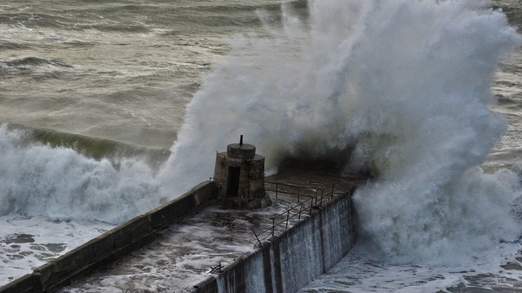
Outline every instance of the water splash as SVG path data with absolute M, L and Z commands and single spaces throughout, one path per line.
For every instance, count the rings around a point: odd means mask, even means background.
M 172 150 L 174 154 L 162 174 L 162 180 L 169 189 L 185 188 L 210 175 L 214 153 L 244 133 L 268 158 L 269 169 L 276 169 L 279 161 L 289 155 L 320 157 L 356 144 L 350 168 L 370 167 L 378 171 L 381 179 L 358 192 L 355 199 L 359 211 L 362 234 L 381 251 L 397 260 L 436 259 L 455 253 L 488 247 L 501 240 L 512 240 L 521 232 L 510 213 L 512 202 L 520 193 L 517 175 L 505 170 L 485 175 L 479 167 L 506 129 L 504 119 L 488 110 L 492 100 L 490 86 L 499 60 L 520 44 L 521 39 L 501 11 L 490 9 L 489 1 L 464 0 L 458 1 L 424 1 L 394 0 L 388 1 L 324 0 L 308 2 L 308 19 L 300 18 L 301 12 L 283 4 L 283 30 L 267 27 L 272 36 L 238 38 L 234 40 L 232 54 L 211 73 L 188 107 L 185 123 Z
M 147 210 L 156 207 L 159 203 L 159 187 L 151 169 L 141 161 L 128 159 L 120 161 L 117 165 L 107 159 L 98 160 L 90 159 L 70 149 L 59 147 L 55 148 L 45 145 L 29 143 L 27 139 L 28 133 L 22 130 L 9 130 L 5 125 L 0 128 L 0 151 L 2 159 L 0 166 L 0 215 L 15 214 L 30 216 L 45 216 L 52 219 L 63 220 L 73 219 L 78 220 L 94 220 L 112 223 L 119 223 Z

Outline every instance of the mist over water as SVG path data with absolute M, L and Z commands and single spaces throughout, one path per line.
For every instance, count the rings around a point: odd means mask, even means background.
M 268 159 L 268 170 L 276 170 L 279 161 L 288 155 L 319 158 L 352 145 L 357 145 L 348 169 L 371 168 L 379 172 L 379 179 L 358 191 L 355 197 L 363 239 L 394 261 L 405 262 L 416 260 L 443 262 L 455 260 L 455 256 L 471 256 L 475 252 L 493 247 L 500 241 L 513 241 L 521 232 L 512 213 L 512 201 L 520 195 L 520 177 L 508 170 L 500 170 L 493 174 L 485 174 L 479 166 L 507 129 L 505 121 L 489 109 L 493 102 L 491 86 L 498 62 L 521 44 L 521 39 L 502 12 L 491 9 L 490 1 L 379 1 L 329 0 L 308 2 L 308 20 L 301 19 L 301 14 L 284 5 L 283 30 L 266 27 L 273 35 L 269 38 L 239 38 L 234 40 L 232 53 L 208 77 L 189 105 L 184 125 L 172 150 L 173 155 L 161 175 L 168 189 L 185 188 L 210 175 L 215 151 L 220 150 L 243 133 Z

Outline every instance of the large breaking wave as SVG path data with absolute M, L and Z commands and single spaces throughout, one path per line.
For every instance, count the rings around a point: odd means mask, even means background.
M 44 216 L 58 220 L 93 220 L 111 223 L 118 223 L 157 206 L 160 200 L 159 193 L 159 186 L 150 167 L 140 160 L 123 159 L 116 163 L 107 159 L 95 160 L 68 148 L 50 146 L 32 142 L 28 131 L 17 129 L 10 129 L 5 125 L 0 128 L 0 215 L 15 214 L 26 216 Z
M 488 109 L 493 100 L 490 88 L 499 60 L 520 44 L 520 38 L 501 11 L 491 9 L 489 1 L 334 0 L 308 1 L 308 19 L 301 18 L 302 12 L 283 5 L 284 27 L 280 30 L 266 25 L 272 36 L 265 38 L 237 38 L 231 55 L 213 71 L 189 105 L 185 123 L 181 130 L 171 158 L 162 175 L 169 188 L 186 187 L 211 174 L 214 152 L 243 134 L 268 157 L 269 169 L 275 170 L 282 157 L 304 155 L 319 158 L 356 144 L 349 169 L 370 168 L 379 172 L 379 179 L 358 192 L 355 197 L 363 237 L 387 255 L 406 261 L 412 258 L 438 259 L 442 261 L 454 253 L 489 247 L 494 243 L 516 239 L 521 231 L 511 213 L 513 199 L 520 195 L 519 177 L 506 169 L 487 175 L 479 167 L 506 129 L 505 121 Z

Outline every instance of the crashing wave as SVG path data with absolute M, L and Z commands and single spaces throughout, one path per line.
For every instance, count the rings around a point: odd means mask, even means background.
M 207 79 L 188 107 L 185 123 L 172 150 L 173 155 L 162 174 L 166 189 L 185 188 L 210 175 L 214 153 L 243 133 L 268 159 L 268 169 L 275 170 L 283 158 L 304 154 L 308 157 L 320 158 L 355 145 L 347 168 L 360 168 L 365 165 L 378 171 L 380 179 L 359 191 L 355 197 L 363 236 L 387 255 L 401 261 L 414 259 L 451 260 L 451 255 L 471 251 L 468 255 L 504 240 L 516 239 L 521 231 L 510 212 L 513 200 L 520 195 L 519 179 L 512 171 L 502 170 L 494 174 L 485 174 L 479 167 L 505 131 L 505 120 L 488 109 L 493 99 L 490 86 L 499 61 L 522 42 L 501 11 L 491 9 L 490 1 L 324 0 L 308 2 L 308 19 L 304 19 L 289 6 L 283 4 L 284 26 L 280 31 L 267 22 L 271 38 L 238 38 L 234 40 L 232 53 Z

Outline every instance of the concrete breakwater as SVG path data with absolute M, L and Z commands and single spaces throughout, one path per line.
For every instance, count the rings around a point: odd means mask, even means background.
M 201 256 L 208 253 L 208 261 L 214 255 L 221 253 L 229 255 L 222 270 L 211 272 L 195 265 L 193 272 L 201 275 L 182 285 L 178 284 L 156 292 L 234 293 L 243 292 L 295 292 L 336 264 L 351 248 L 355 240 L 355 232 L 351 193 L 357 183 L 351 182 L 349 186 L 340 186 L 329 201 L 304 212 L 301 220 L 293 220 L 288 229 L 280 231 L 254 248 L 255 240 L 249 244 L 246 250 L 245 234 L 251 237 L 250 231 L 230 231 L 226 238 L 236 238 L 227 240 L 242 248 L 232 253 L 222 250 L 231 243 L 223 243 L 222 248 L 215 244 L 225 241 L 209 234 L 210 239 L 202 239 L 210 243 Z M 191 246 L 190 254 L 196 254 L 190 239 L 193 227 L 186 225 L 187 219 L 198 218 L 196 222 L 214 222 L 215 218 L 208 210 L 213 211 L 218 206 L 216 201 L 217 187 L 214 181 L 202 183 L 186 194 L 165 205 L 139 217 L 96 238 L 37 269 L 32 273 L 14 281 L 0 289 L 0 293 L 49 292 L 69 292 L 72 288 L 80 292 L 91 292 L 92 287 L 85 286 L 86 283 L 96 285 L 106 283 L 107 279 L 85 277 L 95 274 L 102 275 L 117 275 L 119 270 L 116 265 L 116 272 L 105 271 L 104 267 L 116 261 L 123 262 L 120 267 L 132 266 L 134 261 L 126 259 L 128 255 L 140 250 L 158 250 L 152 244 L 169 227 L 178 226 L 189 230 L 186 236 L 181 235 L 180 229 L 174 229 L 172 233 L 180 237 L 161 241 L 181 242 L 180 238 L 188 241 L 185 248 L 177 248 L 182 243 L 172 243 L 174 248 L 162 249 L 171 256 L 173 264 L 182 262 L 186 248 Z M 279 209 L 274 207 L 258 210 L 255 216 L 250 212 L 245 212 L 245 218 L 253 222 L 259 221 L 256 217 L 260 215 L 265 222 L 271 222 L 270 216 L 288 207 L 280 202 L 294 203 L 307 196 L 302 193 L 296 195 L 289 191 L 280 190 L 277 192 L 267 191 Z M 186 271 L 174 267 L 169 277 L 174 284 L 187 277 Z M 237 218 L 241 211 L 235 212 L 223 210 L 218 218 Z M 283 178 L 279 182 L 290 182 L 289 178 Z M 207 230 L 213 231 L 217 226 L 210 226 Z M 319 202 L 318 195 L 314 201 Z M 216 231 L 219 235 L 223 231 Z
M 339 261 L 351 248 L 355 240 L 353 210 L 351 202 L 351 192 L 357 183 L 352 183 L 351 187 L 339 187 L 334 198 L 327 203 L 303 213 L 303 218 L 295 223 L 287 230 L 276 233 L 275 237 L 263 240 L 262 245 L 245 253 L 243 249 L 231 256 L 232 261 L 226 263 L 220 272 L 211 272 L 198 269 L 200 280 L 180 286 L 174 286 L 161 292 L 217 292 L 221 293 L 236 292 L 295 292 L 326 271 Z M 89 288 L 82 288 L 81 284 L 90 283 L 96 284 L 92 279 L 82 280 L 87 276 L 94 274 L 108 275 L 103 268 L 109 263 L 126 258 L 129 254 L 139 250 L 153 250 L 150 245 L 164 230 L 173 225 L 183 226 L 182 222 L 191 217 L 200 217 L 199 221 L 206 221 L 209 209 L 215 209 L 217 189 L 214 182 L 204 182 L 186 194 L 163 206 L 137 218 L 98 237 L 37 269 L 33 273 L 16 280 L 0 289 L 0 293 L 47 292 L 69 292 L 67 285 L 72 283 L 74 288 L 80 288 L 77 292 L 89 292 Z M 275 203 L 280 203 L 283 197 L 297 199 L 288 191 L 280 190 L 278 195 L 272 191 L 268 191 Z M 173 282 L 180 282 L 176 278 L 177 273 L 174 268 L 171 277 Z M 236 239 L 231 241 L 241 244 L 243 235 L 238 234 Z M 231 212 L 223 217 L 235 218 L 238 212 Z M 270 214 L 262 209 L 258 213 L 263 215 Z M 210 255 L 217 254 L 211 250 L 204 252 Z M 129 266 L 129 261 L 124 260 L 122 266 Z M 179 273 L 180 279 L 184 278 L 183 273 Z M 280 182 L 292 181 L 284 178 Z M 215 247 L 216 252 L 223 249 Z M 300 194 L 301 200 L 306 195 Z M 172 261 L 179 262 L 179 258 Z M 180 234 L 176 229 L 175 234 Z M 213 239 L 218 242 L 223 240 Z
M 233 264 L 225 268 L 221 274 L 214 276 L 195 286 L 194 293 L 263 293 L 292 293 L 297 291 L 332 267 L 350 251 L 356 238 L 352 205 L 350 193 L 338 198 L 328 205 L 281 235 L 264 244 L 261 248 L 248 256 L 241 258 Z
M 355 176 L 342 177 L 330 176 L 324 171 L 299 168 L 270 178 L 271 182 L 265 182 L 263 157 L 255 154 L 255 146 L 244 144 L 241 136 L 239 144 L 228 145 L 227 153 L 217 154 L 214 180 L 202 183 L 187 193 L 160 207 L 133 219 L 121 226 L 111 230 L 38 268 L 34 272 L 0 288 L 0 293 L 29 293 L 38 292 L 77 293 L 118 291 L 127 292 L 259 293 L 294 293 L 331 268 L 349 252 L 356 239 L 354 212 L 351 199 L 354 190 L 365 179 Z

